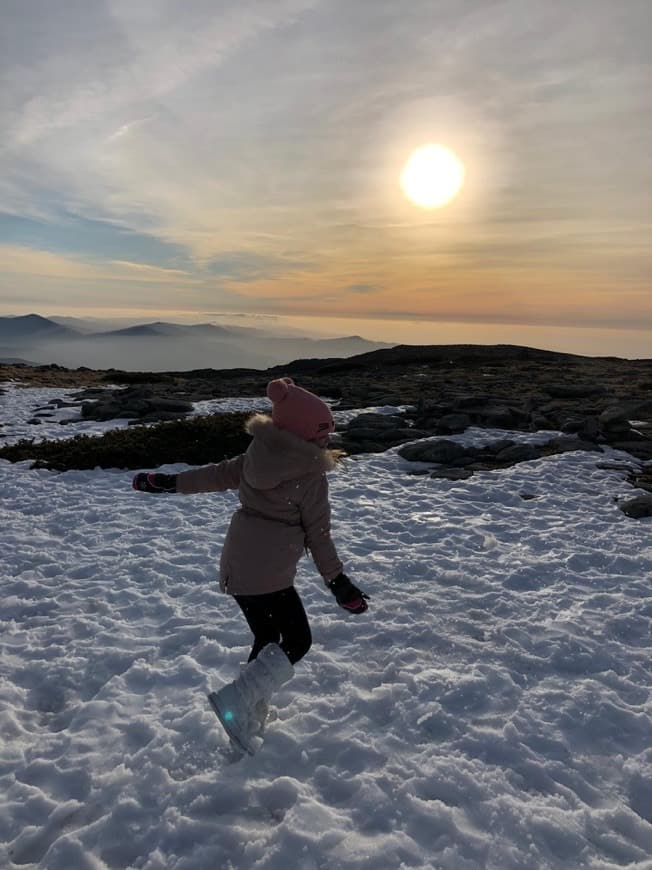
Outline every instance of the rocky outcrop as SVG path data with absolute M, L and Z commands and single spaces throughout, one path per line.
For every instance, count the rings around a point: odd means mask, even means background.
M 115 419 L 127 419 L 136 423 L 147 423 L 179 419 L 193 411 L 193 404 L 188 401 L 163 395 L 152 387 L 136 386 L 127 389 L 107 392 L 95 389 L 87 390 L 82 398 L 81 411 L 82 418 L 101 421 Z
M 408 444 L 398 450 L 399 456 L 408 461 L 435 465 L 435 469 L 425 469 L 412 472 L 419 474 L 429 474 L 433 477 L 453 480 L 466 479 L 476 471 L 483 471 L 507 468 L 519 463 L 529 461 L 556 454 L 577 450 L 602 452 L 598 445 L 571 437 L 556 437 L 539 444 L 521 444 L 508 439 L 497 440 L 479 447 L 465 447 L 455 442 L 440 438 Z
M 94 388 L 81 396 L 83 416 L 88 419 L 126 418 L 135 423 L 184 417 L 190 413 L 192 403 L 209 399 L 264 395 L 267 381 L 282 374 L 291 374 L 299 384 L 332 400 L 336 410 L 390 406 L 410 409 L 393 415 L 365 415 L 340 428 L 338 439 L 348 453 L 378 452 L 419 438 L 456 435 L 471 426 L 529 432 L 550 430 L 597 445 L 610 445 L 644 461 L 652 460 L 652 360 L 630 360 L 576 356 L 514 346 L 449 345 L 420 347 L 400 346 L 341 360 L 300 360 L 264 371 L 241 369 L 149 373 L 70 371 L 55 367 L 0 367 L 0 379 L 23 379 L 26 385 L 93 384 Z M 118 389 L 107 384 L 127 385 Z
M 531 398 L 520 407 L 482 394 L 471 394 L 450 401 L 421 406 L 398 415 L 364 414 L 341 429 L 341 444 L 349 453 L 376 452 L 408 441 L 435 435 L 446 436 L 462 433 L 470 426 L 528 432 L 557 431 L 585 442 L 601 445 L 608 445 L 644 460 L 652 459 L 652 402 L 644 400 L 630 403 L 610 405 L 602 410 L 594 405 L 588 407 L 580 402 L 549 403 L 544 401 L 538 406 Z
M 640 519 L 652 516 L 652 495 L 648 494 L 639 495 L 620 503 L 618 508 L 630 518 Z

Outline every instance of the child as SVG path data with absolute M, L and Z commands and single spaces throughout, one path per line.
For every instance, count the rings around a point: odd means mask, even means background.
M 232 741 L 242 750 L 254 754 L 254 735 L 262 733 L 271 694 L 293 675 L 293 665 L 307 653 L 311 645 L 311 633 L 304 607 L 293 584 L 298 561 L 308 548 L 319 571 L 341 607 L 353 614 L 363 613 L 367 608 L 366 597 L 345 575 L 330 535 L 330 511 L 326 473 L 335 467 L 337 455 L 326 449 L 334 424 L 329 407 L 315 395 L 295 385 L 290 377 L 270 381 L 266 391 L 273 404 L 272 417 L 256 414 L 245 425 L 253 440 L 243 455 L 179 474 L 139 473 L 133 479 L 133 488 L 146 492 L 176 492 L 187 494 L 238 489 L 241 505 L 231 520 L 220 558 L 220 589 L 236 599 L 255 637 L 248 662 L 234 682 L 209 695 L 209 702 Z

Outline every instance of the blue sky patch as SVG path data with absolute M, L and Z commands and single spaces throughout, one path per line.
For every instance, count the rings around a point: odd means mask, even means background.
M 148 235 L 132 231 L 104 221 L 90 220 L 71 215 L 58 216 L 56 224 L 0 213 L 0 238 L 4 244 L 13 244 L 45 251 L 80 256 L 86 259 L 121 260 L 167 268 L 188 268 L 191 264 L 186 249 L 181 245 L 165 242 Z

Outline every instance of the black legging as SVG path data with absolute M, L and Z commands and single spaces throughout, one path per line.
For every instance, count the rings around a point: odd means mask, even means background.
M 293 665 L 309 651 L 312 640 L 310 628 L 302 602 L 294 587 L 290 587 L 276 592 L 258 595 L 234 595 L 235 599 L 240 607 L 254 635 L 254 642 L 248 661 L 255 659 L 262 648 L 271 643 L 279 644 Z

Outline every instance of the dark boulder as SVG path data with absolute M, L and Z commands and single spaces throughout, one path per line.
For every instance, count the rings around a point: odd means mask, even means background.
M 138 422 L 152 422 L 183 418 L 193 410 L 193 404 L 189 401 L 177 398 L 169 398 L 146 386 L 136 386 L 130 388 L 101 393 L 97 398 L 91 395 L 91 401 L 84 401 L 81 407 L 81 414 L 84 419 L 103 421 L 114 419 L 128 419 Z M 87 390 L 83 398 L 89 398 Z
M 500 463 L 506 463 L 513 464 L 525 461 L 529 461 L 541 457 L 541 451 L 531 444 L 515 444 L 514 446 L 508 447 L 498 452 L 495 459 Z
M 466 456 L 466 449 L 461 445 L 446 439 L 438 439 L 436 440 L 426 440 L 404 446 L 398 452 L 400 456 L 408 461 L 429 462 L 437 464 L 449 464 Z
M 631 518 L 639 519 L 652 516 L 652 495 L 645 494 L 637 496 L 619 504 L 620 510 Z
M 443 435 L 458 434 L 464 432 L 471 424 L 471 418 L 467 413 L 457 413 L 445 414 L 437 422 L 435 426 L 435 433 Z
M 652 460 L 652 439 L 646 438 L 638 440 L 623 440 L 625 441 L 616 440 L 610 442 L 610 446 L 616 449 L 621 450 L 639 459 L 646 461 Z
M 592 441 L 587 441 L 580 438 L 568 436 L 565 437 L 556 437 L 551 439 L 544 445 L 547 451 L 553 453 L 561 453 L 577 451 L 581 451 L 602 452 L 602 448 Z
M 547 394 L 553 398 L 566 399 L 579 399 L 602 395 L 606 392 L 605 386 L 599 383 L 555 383 L 553 384 L 547 384 L 542 388 Z
M 381 414 L 369 412 L 359 415 L 351 420 L 348 425 L 348 430 L 361 429 L 390 429 L 404 426 L 405 422 L 404 418 L 397 415 Z
M 432 479 L 443 479 L 452 481 L 465 480 L 473 476 L 473 470 L 468 468 L 448 467 L 435 470 L 428 475 Z

